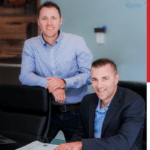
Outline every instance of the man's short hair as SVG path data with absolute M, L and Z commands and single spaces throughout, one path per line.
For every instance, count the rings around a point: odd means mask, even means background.
M 51 7 L 55 7 L 58 11 L 61 18 L 61 13 L 60 9 L 58 5 L 52 2 L 46 2 L 42 4 L 39 8 L 37 13 L 38 17 L 39 17 L 41 9 L 45 7 L 50 8 Z
M 106 58 L 102 58 L 97 60 L 96 60 L 92 63 L 92 67 L 96 68 L 107 65 L 108 64 L 110 64 L 112 68 L 113 68 L 117 75 L 117 67 L 115 63 L 111 60 Z

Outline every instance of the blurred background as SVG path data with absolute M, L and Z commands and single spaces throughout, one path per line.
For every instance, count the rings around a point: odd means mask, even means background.
M 60 7 L 63 19 L 63 23 L 60 27 L 61 31 L 78 35 L 83 37 L 88 47 L 93 55 L 93 61 L 102 57 L 112 59 L 117 64 L 118 68 L 118 72 L 120 75 L 120 80 L 137 81 L 146 82 L 146 14 L 146 9 L 147 5 L 145 0 L 121 0 L 123 1 L 117 0 L 114 1 L 110 0 L 105 1 L 101 0 L 95 0 L 91 1 L 83 0 L 51 0 L 54 2 Z M 39 5 L 49 0 L 18 0 L 14 1 L 8 0 L 2 0 L 0 3 L 0 84 L 20 84 L 18 77 L 20 72 L 20 68 L 22 49 L 24 41 L 28 38 L 38 35 L 40 32 L 38 31 L 36 14 L 38 9 Z M 100 44 L 96 42 L 96 33 L 94 32 L 94 28 L 100 28 L 104 25 L 107 25 L 106 31 L 104 34 L 105 38 L 105 42 Z M 89 92 L 93 92 L 92 86 L 89 86 Z

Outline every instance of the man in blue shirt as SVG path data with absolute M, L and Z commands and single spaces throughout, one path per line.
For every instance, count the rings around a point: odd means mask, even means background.
M 78 125 L 76 130 L 72 138 L 68 143 L 62 144 L 54 150 L 142 150 L 142 141 L 144 124 L 145 112 L 145 102 L 141 96 L 134 92 L 126 88 L 122 88 L 117 85 L 119 79 L 119 75 L 117 72 L 117 68 L 113 61 L 106 59 L 100 59 L 93 62 L 91 72 L 92 82 L 92 86 L 94 89 L 95 93 L 89 94 L 84 97 L 82 101 L 80 113 L 80 117 Z
M 76 127 L 78 121 L 81 102 L 82 98 L 87 94 L 88 94 L 88 90 L 87 86 L 91 84 L 91 77 L 90 72 L 92 60 L 92 55 L 87 46 L 83 38 L 75 35 L 63 33 L 59 29 L 62 22 L 62 18 L 61 14 L 60 9 L 55 3 L 47 2 L 40 6 L 38 14 L 38 24 L 42 32 L 41 36 L 34 37 L 25 41 L 23 50 L 22 59 L 21 73 L 19 77 L 20 80 L 23 85 L 36 86 L 40 86 L 48 89 L 49 93 L 52 93 L 53 98 L 52 101 L 52 115 L 50 128 L 49 133 L 49 138 L 54 138 L 60 129 L 62 130 L 65 136 L 66 141 L 69 141 L 73 134 Z

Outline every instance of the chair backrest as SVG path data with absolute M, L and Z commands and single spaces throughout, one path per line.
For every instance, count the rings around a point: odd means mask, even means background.
M 10 138 L 14 138 L 14 136 L 19 136 L 23 138 L 25 137 L 21 135 L 32 135 L 36 137 L 37 136 L 45 136 L 46 131 L 47 133 L 48 123 L 50 118 L 49 113 L 49 103 L 48 92 L 45 88 L 39 87 L 34 87 L 18 85 L 0 85 L 0 134 L 3 134 L 2 135 Z
M 122 87 L 131 89 L 132 90 L 142 96 L 142 97 L 145 101 L 145 105 L 146 103 L 147 89 L 147 84 L 143 82 L 126 81 L 119 81 L 118 85 Z M 142 142 L 143 150 L 146 150 L 146 139 L 147 141 L 146 136 L 146 130 L 147 132 L 146 126 L 146 122 L 147 118 L 145 116 L 145 122 L 143 134 L 143 140 Z M 146 111 L 146 108 L 145 109 Z

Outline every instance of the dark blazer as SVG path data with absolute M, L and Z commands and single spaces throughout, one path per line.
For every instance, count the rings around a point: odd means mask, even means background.
M 80 117 L 78 125 L 75 133 L 72 138 L 70 142 L 77 141 L 82 141 L 82 149 L 85 150 L 142 150 L 142 138 L 144 125 L 145 111 L 145 102 L 140 95 L 128 89 L 124 88 L 122 88 L 118 86 L 117 91 L 109 107 L 105 118 L 103 124 L 102 129 L 101 138 L 94 138 L 94 130 L 95 114 L 95 110 L 97 106 L 98 102 L 99 99 L 95 93 L 86 95 L 83 99 L 82 101 L 80 113 Z

